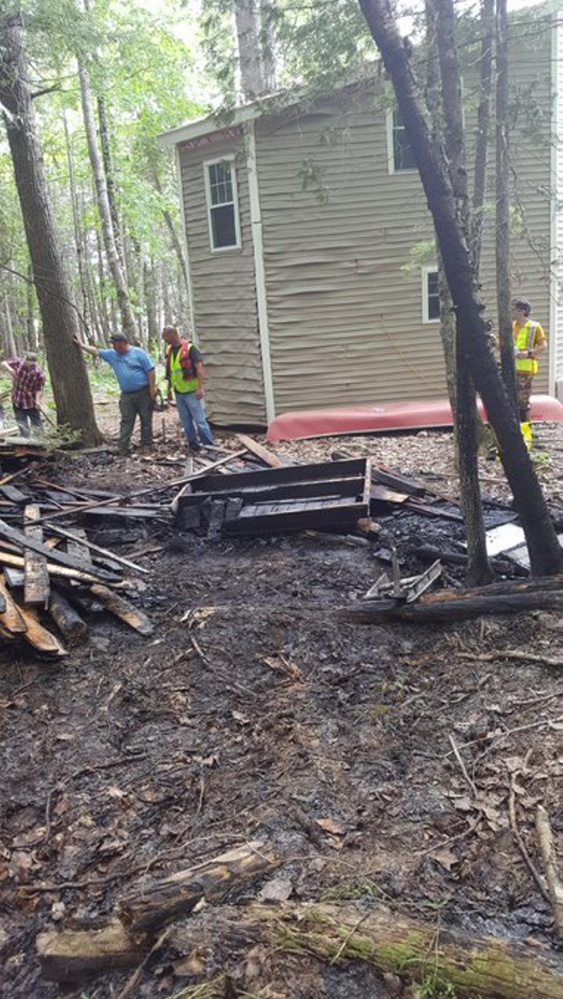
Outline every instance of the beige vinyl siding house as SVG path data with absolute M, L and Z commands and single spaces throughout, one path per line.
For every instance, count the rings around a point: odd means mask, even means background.
M 263 424 L 283 412 L 348 403 L 373 403 L 445 397 L 445 373 L 437 313 L 436 262 L 432 253 L 414 263 L 412 248 L 433 240 L 433 228 L 418 174 L 412 167 L 399 120 L 382 99 L 381 86 L 373 81 L 354 85 L 312 102 L 296 103 L 277 111 L 275 99 L 238 110 L 227 130 L 209 118 L 166 133 L 161 142 L 176 146 L 188 252 L 194 331 L 208 364 L 208 408 L 213 421 L 220 424 Z M 512 81 L 529 107 L 539 109 L 532 126 L 518 122 L 512 157 L 518 184 L 511 203 L 521 227 L 512 244 L 513 289 L 532 300 L 535 316 L 550 333 L 550 358 L 543 363 L 536 390 L 555 392 L 556 377 L 563 378 L 563 316 L 556 267 L 556 239 L 563 231 L 557 209 L 556 176 L 561 165 L 552 140 L 557 109 L 552 100 L 559 74 L 560 29 L 545 19 L 543 31 L 536 28 L 518 58 L 518 77 Z M 494 324 L 496 309 L 493 227 L 494 215 L 488 210 L 482 269 L 483 296 Z M 212 232 L 214 214 L 226 228 L 224 234 Z M 219 163 L 219 193 L 209 194 Z M 471 98 L 470 74 L 463 85 Z

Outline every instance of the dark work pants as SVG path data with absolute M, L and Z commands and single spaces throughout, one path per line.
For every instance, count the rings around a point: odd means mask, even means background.
M 40 431 L 44 430 L 40 413 L 37 408 L 26 409 L 13 405 L 15 419 L 22 437 L 30 437 L 29 426 L 30 422 L 33 427 Z
M 119 447 L 120 451 L 127 451 L 130 445 L 132 433 L 137 415 L 139 416 L 141 424 L 141 445 L 145 447 L 152 447 L 152 420 L 153 406 L 148 385 L 138 391 L 130 392 L 122 392 L 120 400 L 121 423 L 120 428 Z

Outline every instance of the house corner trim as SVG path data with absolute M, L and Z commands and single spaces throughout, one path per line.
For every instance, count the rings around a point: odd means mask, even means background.
M 254 119 L 244 124 L 246 143 L 246 159 L 248 182 L 256 291 L 259 336 L 260 342 L 266 413 L 268 423 L 272 422 L 276 415 L 270 345 L 270 336 L 268 314 L 266 276 L 264 258 L 263 231 L 260 204 Z
M 190 264 L 190 259 L 188 243 L 187 226 L 184 192 L 182 181 L 180 151 L 180 147 L 177 143 L 174 148 L 175 154 L 176 175 L 180 205 L 181 219 L 181 244 L 185 258 L 188 287 L 187 286 L 188 299 L 189 319 L 191 327 L 191 334 L 196 344 L 198 339 L 197 335 L 193 293 L 193 285 Z

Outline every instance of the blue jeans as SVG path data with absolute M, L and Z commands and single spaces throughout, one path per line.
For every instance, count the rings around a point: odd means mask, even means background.
M 203 401 L 197 398 L 195 392 L 180 393 L 176 391 L 175 397 L 178 414 L 190 446 L 196 449 L 202 446 L 213 446 L 213 441 L 212 433 L 206 417 Z

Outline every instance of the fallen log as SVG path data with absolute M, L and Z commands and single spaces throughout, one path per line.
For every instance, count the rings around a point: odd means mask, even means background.
M 155 882 L 137 886 L 129 896 L 120 901 L 117 913 L 132 934 L 147 932 L 153 933 L 170 920 L 190 913 L 198 902 L 203 898 L 208 902 L 221 900 L 232 889 L 277 867 L 280 861 L 276 854 L 262 842 L 255 841 L 229 851 L 208 861 Z
M 505 613 L 521 613 L 537 609 L 548 610 L 563 610 L 563 575 L 529 580 L 509 580 L 477 588 L 453 590 L 443 590 L 424 595 L 416 602 L 409 604 L 389 599 L 377 601 L 372 600 L 364 607 L 355 606 L 337 611 L 337 616 L 341 619 L 360 624 L 382 623 L 395 621 L 444 622 Z
M 88 633 L 88 627 L 78 613 L 69 603 L 60 591 L 53 589 L 50 596 L 49 607 L 50 614 L 62 635 L 64 636 L 69 645 L 77 645 L 84 641 Z
M 563 884 L 559 876 L 555 846 L 553 834 L 548 814 L 541 804 L 537 809 L 536 818 L 536 826 L 545 873 L 549 897 L 553 913 L 555 929 L 559 938 L 563 941 Z
M 137 940 L 130 935 L 117 918 L 101 927 L 84 930 L 60 931 L 53 930 L 42 933 L 37 937 L 36 946 L 43 975 L 47 980 L 66 982 L 78 982 L 112 970 L 118 970 L 139 964 L 150 950 L 150 944 L 143 939 Z
M 235 966 L 240 976 L 244 955 L 258 944 L 279 951 L 312 955 L 333 965 L 359 960 L 415 983 L 431 977 L 443 986 L 450 985 L 458 998 L 484 996 L 490 999 L 563 999 L 563 960 L 560 954 L 537 943 L 533 946 L 519 941 L 474 936 L 462 931 L 406 918 L 384 907 L 368 908 L 351 904 L 283 904 L 274 906 L 255 903 L 246 907 L 209 907 L 170 931 L 169 944 L 178 955 L 205 951 L 207 968 Z M 135 964 L 150 948 L 150 938 L 136 938 L 114 920 L 103 929 L 41 933 L 36 944 L 43 975 L 57 981 L 78 981 L 85 976 Z M 256 993 L 256 978 L 247 984 Z M 255 976 L 256 968 L 249 962 L 249 971 Z

